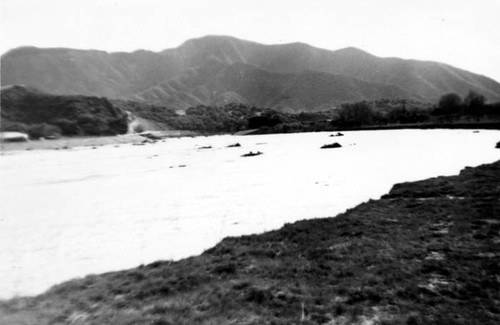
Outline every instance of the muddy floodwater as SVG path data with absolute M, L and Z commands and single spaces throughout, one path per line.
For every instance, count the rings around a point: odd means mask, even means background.
M 37 294 L 62 281 L 91 274 L 129 268 L 163 259 L 178 259 L 200 253 L 225 237 L 267 231 L 297 220 L 333 216 L 368 199 L 375 199 L 388 192 L 394 183 L 417 180 L 436 176 L 457 174 L 462 168 L 500 160 L 500 149 L 495 149 L 495 143 L 500 140 L 500 131 L 442 130 L 346 131 L 344 137 L 329 137 L 330 133 L 316 133 L 246 136 L 221 136 L 169 139 L 162 142 L 140 146 L 129 144 L 57 150 L 9 151 L 0 157 L 0 289 L 0 298 Z M 340 142 L 342 148 L 320 149 L 322 145 Z M 254 157 L 241 157 L 250 151 L 264 153 Z M 227 147 L 238 142 L 240 147 Z

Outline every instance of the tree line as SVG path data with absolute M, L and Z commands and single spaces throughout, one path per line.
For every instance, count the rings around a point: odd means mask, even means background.
M 500 103 L 492 104 L 487 104 L 484 96 L 471 90 L 463 99 L 458 95 L 453 93 L 442 95 L 435 104 L 425 103 L 413 100 L 403 99 L 384 99 L 343 104 L 338 108 L 315 112 L 290 113 L 267 108 L 260 108 L 243 104 L 230 103 L 224 106 L 206 106 L 202 105 L 189 108 L 180 114 L 171 108 L 132 103 L 124 108 L 137 116 L 153 121 L 169 129 L 189 130 L 207 134 L 222 133 L 231 133 L 247 130 L 252 130 L 256 133 L 287 133 L 300 132 L 331 131 L 339 129 L 380 126 L 418 125 L 448 123 L 467 122 L 475 123 L 485 116 L 497 116 L 498 120 L 500 113 Z
M 429 124 L 452 123 L 464 123 L 479 122 L 484 118 L 493 118 L 498 120 L 500 115 L 500 103 L 487 104 L 484 95 L 474 91 L 470 91 L 463 99 L 457 93 L 449 93 L 441 96 L 436 104 L 432 105 L 409 101 L 404 99 L 398 100 L 387 99 L 371 102 L 364 101 L 355 103 L 350 103 L 342 105 L 338 112 L 338 116 L 332 123 L 339 127 L 351 127 L 396 125 L 403 124 Z
M 352 103 L 346 103 L 337 108 L 316 112 L 289 113 L 271 109 L 233 103 L 222 106 L 198 106 L 189 108 L 181 112 L 168 107 L 116 100 L 109 101 L 103 98 L 50 96 L 46 98 L 27 98 L 22 101 L 22 109 L 12 109 L 20 103 L 5 105 L 2 111 L 2 129 L 28 133 L 32 139 L 54 134 L 60 134 L 68 136 L 79 135 L 108 135 L 126 133 L 128 129 L 128 121 L 127 112 L 144 119 L 155 122 L 160 128 L 195 131 L 203 134 L 234 133 L 239 131 L 252 130 L 257 133 L 282 133 L 328 131 L 342 129 L 387 126 L 422 125 L 449 123 L 476 123 L 489 118 L 500 120 L 500 103 L 488 104 L 484 95 L 471 91 L 463 98 L 454 93 L 444 94 L 434 105 L 406 99 L 382 99 L 374 101 L 363 101 Z

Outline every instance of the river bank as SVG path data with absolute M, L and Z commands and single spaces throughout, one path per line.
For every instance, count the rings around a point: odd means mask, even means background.
M 289 224 L 278 230 L 258 235 L 227 238 L 201 255 L 176 262 L 161 261 L 129 270 L 89 276 L 61 284 L 34 298 L 18 298 L 0 303 L 0 323 L 13 324 L 308 324 L 497 324 L 500 319 L 500 235 L 500 162 L 473 168 L 466 168 L 458 176 L 440 177 L 412 183 L 399 184 L 379 200 L 370 200 L 334 218 L 318 219 Z
M 54 139 L 48 139 L 32 140 L 24 142 L 3 142 L 1 150 L 6 151 L 35 150 L 65 150 L 80 147 L 98 147 L 106 145 L 113 145 L 118 146 L 124 144 L 134 144 L 139 145 L 147 142 L 148 137 L 141 136 L 139 133 L 130 133 L 126 134 L 111 136 L 65 136 Z M 324 131 L 355 131 L 419 130 L 445 129 L 450 130 L 476 130 L 476 132 L 481 132 L 478 130 L 500 130 L 500 122 L 494 121 L 487 122 L 447 123 L 425 123 L 403 124 L 373 125 L 353 127 L 332 127 Z M 165 130 L 163 131 L 149 131 L 145 133 L 159 134 L 158 139 L 181 137 L 220 135 L 225 133 L 202 133 L 193 131 L 179 130 Z M 292 131 L 275 130 L 268 128 L 262 128 L 260 129 L 253 129 L 236 132 L 234 135 L 247 135 L 289 133 L 317 132 L 320 130 L 308 130 L 308 129 Z
M 66 136 L 54 139 L 48 139 L 32 140 L 24 142 L 4 142 L 2 145 L 2 151 L 42 150 L 64 150 L 81 147 L 100 147 L 106 145 L 113 145 L 117 146 L 125 144 L 133 144 L 137 145 L 144 144 L 148 142 L 152 142 L 152 139 L 137 133 L 132 133 L 128 134 L 111 136 L 78 136 L 70 137 Z M 197 133 L 189 131 L 181 131 L 176 130 L 172 131 L 153 131 L 152 134 L 160 134 L 156 139 L 172 138 L 198 135 Z
M 379 125 L 373 125 L 354 127 L 339 127 L 334 130 L 341 131 L 350 131 L 373 130 L 390 130 L 413 129 L 418 129 L 422 130 L 433 129 L 458 129 L 481 130 L 500 130 L 500 122 L 470 122 L 466 123 L 454 122 L 448 123 L 425 123 L 403 124 Z

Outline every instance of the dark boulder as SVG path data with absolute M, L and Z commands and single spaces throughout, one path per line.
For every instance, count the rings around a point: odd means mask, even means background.
M 263 153 L 259 151 L 255 152 L 249 151 L 251 152 L 249 152 L 241 156 L 244 157 L 248 157 L 257 156 L 263 154 Z
M 336 142 L 331 144 L 326 144 L 321 147 L 321 149 L 339 148 L 342 147 L 339 143 Z

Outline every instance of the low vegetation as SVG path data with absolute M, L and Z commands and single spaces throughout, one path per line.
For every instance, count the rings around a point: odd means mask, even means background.
M 2 89 L 1 96 L 2 107 L 1 114 L 1 126 L 3 131 L 15 131 L 29 134 L 31 139 L 38 139 L 43 137 L 63 135 L 69 136 L 80 135 L 113 135 L 126 133 L 128 129 L 128 116 L 126 111 L 114 105 L 105 98 L 82 96 L 60 96 L 43 93 L 36 90 L 19 86 L 13 86 Z
M 473 168 L 465 168 L 459 176 L 435 178 L 423 181 L 395 185 L 391 191 L 379 200 L 366 202 L 336 217 L 297 222 L 264 234 L 225 239 L 199 256 L 178 261 L 160 261 L 129 270 L 89 276 L 58 285 L 41 295 L 31 298 L 17 298 L 0 303 L 0 323 L 7 324 L 311 324 L 499 324 L 500 317 L 500 162 Z
M 73 136 L 78 135 L 110 135 L 127 133 L 130 121 L 135 120 L 133 127 L 135 132 L 150 130 L 176 130 L 191 131 L 203 134 L 234 133 L 242 131 L 261 134 L 327 131 L 347 129 L 382 128 L 461 127 L 487 127 L 500 128 L 500 103 L 486 104 L 484 96 L 471 91 L 464 99 L 455 94 L 444 94 L 436 105 L 402 99 L 385 99 L 344 104 L 337 108 L 315 112 L 293 113 L 232 103 L 222 106 L 198 106 L 182 110 L 136 102 L 83 96 L 60 96 L 50 95 L 20 86 L 14 86 L 2 91 L 2 130 L 28 133 L 31 139 L 57 135 Z
M 151 107 L 137 106 L 128 108 L 134 115 L 162 124 L 167 128 L 183 130 L 193 130 L 209 134 L 218 133 L 231 133 L 248 130 L 258 134 L 330 131 L 346 129 L 416 127 L 473 127 L 479 125 L 486 127 L 500 128 L 500 103 L 492 104 L 485 103 L 484 96 L 471 92 L 463 101 L 458 95 L 452 94 L 444 95 L 438 103 L 434 105 L 402 99 L 383 99 L 370 102 L 366 101 L 343 104 L 339 108 L 316 112 L 289 113 L 270 109 L 258 108 L 240 104 L 230 104 L 220 107 L 200 106 L 188 109 L 182 114 L 177 114 L 174 110 L 163 107 Z
M 425 104 L 413 101 L 403 100 L 394 100 L 384 99 L 372 102 L 361 102 L 343 105 L 338 111 L 338 117 L 331 123 L 340 128 L 357 128 L 371 126 L 434 126 L 439 127 L 445 125 L 449 127 L 455 125 L 463 127 L 469 124 L 474 124 L 482 122 L 496 124 L 496 128 L 500 127 L 500 103 L 488 104 L 485 101 L 485 97 L 471 90 L 464 100 L 458 95 L 453 93 L 443 95 L 435 105 Z

